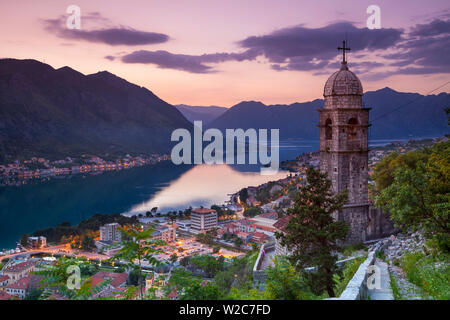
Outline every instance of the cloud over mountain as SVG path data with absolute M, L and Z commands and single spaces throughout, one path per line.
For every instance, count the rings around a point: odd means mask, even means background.
M 110 60 L 117 59 L 125 63 L 132 63 L 153 64 L 160 68 L 181 70 L 192 73 L 212 73 L 217 72 L 217 64 L 228 61 L 251 61 L 259 57 L 265 57 L 273 70 L 282 71 L 309 71 L 316 75 L 332 72 L 339 67 L 339 60 L 336 48 L 341 39 L 347 38 L 353 57 L 351 67 L 367 80 L 377 80 L 398 74 L 421 74 L 450 73 L 450 18 L 442 17 L 423 24 L 418 24 L 407 31 L 401 29 L 389 28 L 370 30 L 365 27 L 361 28 L 350 22 L 336 22 L 317 28 L 309 28 L 303 25 L 283 28 L 263 35 L 251 36 L 237 42 L 242 52 L 234 52 L 210 53 L 198 55 L 191 55 L 160 50 L 155 51 L 141 50 L 118 56 L 105 56 Z
M 257 54 L 256 54 L 250 50 L 240 53 L 220 53 L 197 55 L 176 54 L 161 50 L 155 51 L 139 50 L 121 57 L 122 62 L 127 63 L 133 63 L 152 64 L 156 65 L 160 68 L 165 68 L 181 70 L 193 73 L 212 73 L 217 71 L 212 66 L 206 65 L 209 63 L 218 63 L 228 61 L 235 61 L 252 60 L 256 58 Z

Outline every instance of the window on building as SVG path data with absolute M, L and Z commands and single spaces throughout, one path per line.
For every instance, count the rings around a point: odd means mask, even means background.
M 353 117 L 349 119 L 348 124 L 348 129 L 347 136 L 349 140 L 357 139 L 357 130 L 358 120 L 355 118 Z
M 326 140 L 331 140 L 332 138 L 332 120 L 328 118 L 325 123 L 325 136 Z

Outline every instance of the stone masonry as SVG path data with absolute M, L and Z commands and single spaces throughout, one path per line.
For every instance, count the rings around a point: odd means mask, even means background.
M 320 170 L 327 173 L 332 182 L 333 192 L 338 193 L 346 189 L 348 193 L 348 202 L 341 211 L 334 214 L 334 219 L 346 221 L 350 228 L 346 243 L 358 243 L 384 236 L 393 232 L 393 227 L 387 217 L 382 217 L 383 213 L 370 205 L 368 197 L 368 150 L 369 108 L 363 108 L 362 103 L 363 89 L 360 81 L 356 75 L 348 69 L 347 62 L 343 61 L 340 70 L 331 75 L 325 84 L 324 91 L 325 104 L 323 109 L 319 109 L 320 147 Z

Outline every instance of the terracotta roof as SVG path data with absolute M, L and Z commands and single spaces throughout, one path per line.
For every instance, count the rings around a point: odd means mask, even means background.
M 277 229 L 282 231 L 283 230 L 286 228 L 289 222 L 290 218 L 289 216 L 283 216 L 283 217 L 277 220 L 273 226 L 274 227 Z
M 245 232 L 237 232 L 237 235 L 240 237 L 244 237 L 244 238 L 248 237 L 249 233 Z
M 270 219 L 276 220 L 278 219 L 278 215 L 277 212 L 267 212 L 269 213 L 264 213 L 257 216 L 258 217 L 260 217 Z
M 22 278 L 15 282 L 7 286 L 6 288 L 13 289 L 25 290 L 29 287 L 37 287 L 39 286 L 39 282 L 43 279 L 43 277 L 35 275 L 29 275 L 29 276 Z
M 105 280 L 112 279 L 111 283 L 109 284 L 115 288 L 119 287 L 120 286 L 125 283 L 129 275 L 125 272 L 121 273 L 101 272 L 97 272 L 92 278 L 92 287 L 94 287 Z
M 172 291 L 168 294 L 169 299 L 170 298 L 177 298 L 178 296 L 177 292 L 174 290 Z
M 0 290 L 0 300 L 8 300 L 11 298 L 11 294 L 10 296 L 9 294 L 5 292 Z
M 244 225 L 250 226 L 254 224 L 254 220 L 250 220 L 245 219 L 237 221 L 239 224 Z
M 252 237 L 255 237 L 263 239 L 267 239 L 269 236 L 267 234 L 260 232 L 254 232 L 253 234 L 252 232 Z
M 24 270 L 28 269 L 35 265 L 35 261 L 26 261 L 17 264 L 8 266 L 4 272 L 20 272 Z
M 216 212 L 216 211 L 212 209 L 202 208 L 195 208 L 197 209 L 193 209 L 192 212 L 200 214 L 205 214 L 212 213 Z
M 10 277 L 6 275 L 2 275 L 4 276 L 0 276 L 0 282 L 2 282 L 6 281 L 10 279 Z

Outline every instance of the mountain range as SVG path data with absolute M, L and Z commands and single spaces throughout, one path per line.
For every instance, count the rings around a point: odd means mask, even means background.
M 0 163 L 37 156 L 55 159 L 84 154 L 92 154 L 108 158 L 126 154 L 170 153 L 171 148 L 170 135 L 175 128 L 191 129 L 193 120 L 203 120 L 205 128 L 217 128 L 223 130 L 227 128 L 275 128 L 280 129 L 280 139 L 300 138 L 307 139 L 318 139 L 318 109 L 323 107 L 323 99 L 287 105 L 268 105 L 255 101 L 245 101 L 228 108 L 214 106 L 204 107 L 183 105 L 173 106 L 160 99 L 148 89 L 133 84 L 106 71 L 85 75 L 68 67 L 57 69 L 35 60 L 0 59 Z M 395 139 L 412 137 L 441 136 L 448 133 L 447 118 L 444 109 L 450 106 L 450 93 L 423 96 L 417 93 L 404 93 L 385 88 L 365 93 L 363 98 L 364 106 L 372 108 L 370 114 L 371 124 L 370 139 Z
M 192 124 L 174 107 L 159 98 L 147 89 L 128 82 L 106 71 L 85 75 L 68 67 L 57 69 L 35 60 L 0 59 L 0 162 L 35 156 L 54 158 L 84 154 L 104 155 L 145 154 L 170 152 L 170 133 L 177 128 L 191 128 Z
M 206 124 L 210 122 L 218 117 L 227 111 L 228 109 L 224 107 L 214 106 L 209 106 L 205 107 L 201 106 L 191 106 L 182 104 L 174 106 L 191 122 L 196 121 L 194 120 L 199 120 Z
M 450 106 L 450 94 L 446 93 L 424 96 L 417 93 L 405 93 L 396 91 L 387 87 L 379 90 L 366 92 L 363 97 L 364 106 L 371 108 L 370 115 L 371 126 L 369 131 L 370 139 L 396 139 L 412 137 L 422 137 L 441 136 L 449 132 L 445 108 Z M 323 98 L 312 101 L 287 105 L 266 105 L 257 101 L 246 101 L 236 104 L 214 119 L 209 119 L 205 127 L 217 128 L 223 131 L 227 128 L 240 128 L 244 129 L 253 128 L 280 128 L 280 139 L 286 139 L 295 138 L 318 139 L 318 114 L 317 109 L 322 108 L 324 103 Z M 194 119 L 192 117 L 193 112 L 206 112 L 207 107 L 191 107 L 189 117 L 184 109 L 178 109 L 191 121 L 204 119 L 200 116 Z

